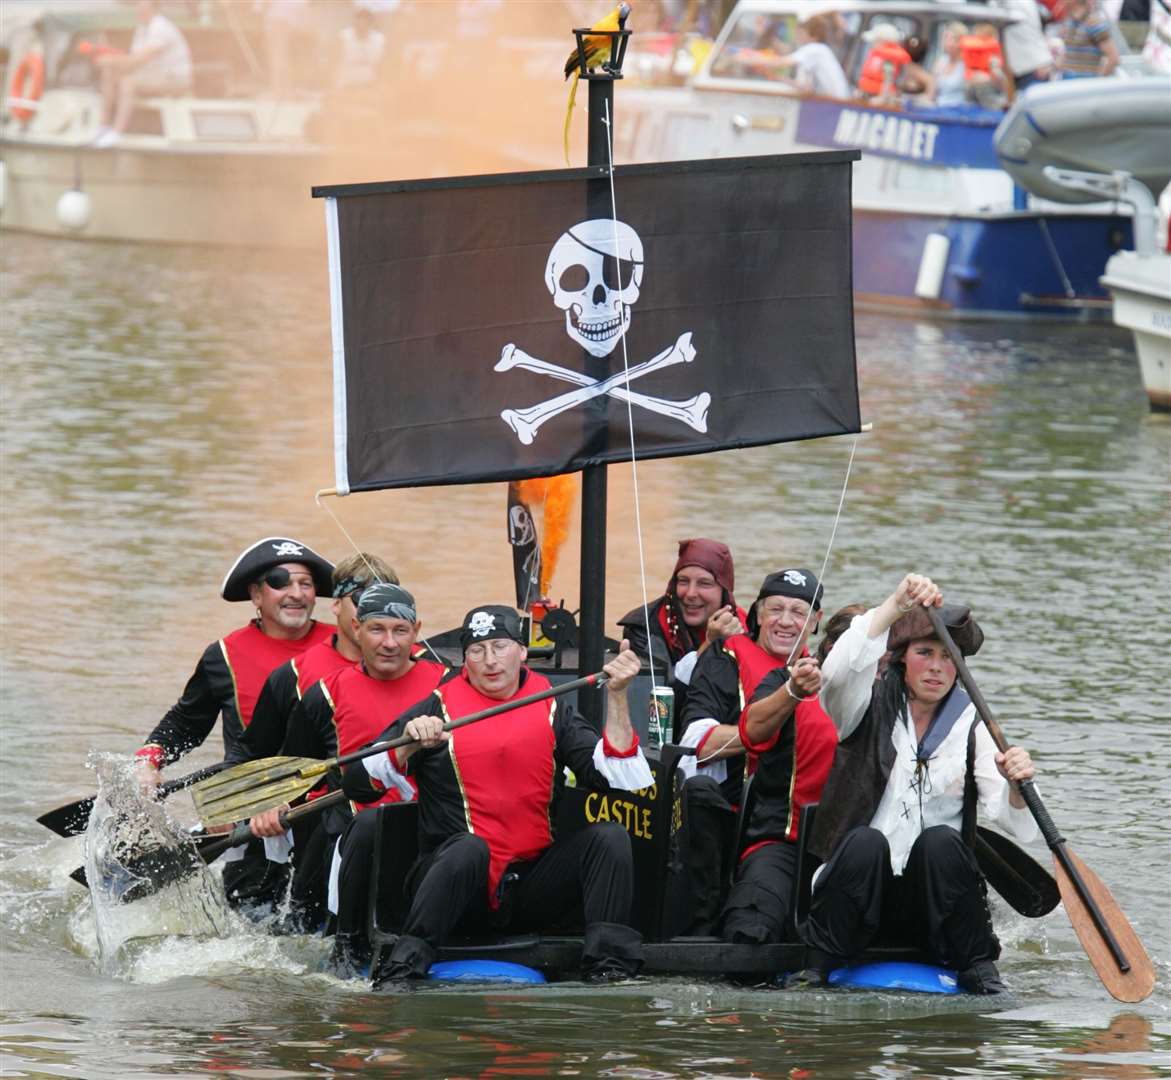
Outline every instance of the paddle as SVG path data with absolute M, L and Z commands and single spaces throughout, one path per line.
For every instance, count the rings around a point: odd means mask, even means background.
M 167 885 L 187 877 L 228 850 L 254 839 L 248 822 L 242 822 L 227 834 L 203 834 L 175 847 L 161 847 L 143 853 L 120 865 L 126 876 L 135 879 L 133 885 L 118 897 L 123 902 L 132 902 L 154 894 Z M 283 827 L 344 801 L 345 792 L 337 790 L 281 814 L 278 819 Z M 88 888 L 88 880 L 84 867 L 78 867 L 68 875 L 73 880 Z
M 1048 813 L 1031 780 L 1016 784 L 1053 855 L 1058 887 L 1069 918 L 1090 961 L 1106 989 L 1117 1000 L 1131 1002 L 1143 1001 L 1153 990 L 1155 975 L 1153 966 L 1142 944 L 1105 885 L 1068 847 Z M 958 674 L 998 749 L 1004 753 L 1009 745 L 936 608 L 928 607 L 927 612 L 934 630 L 953 660 Z
M 293 799 L 312 788 L 329 770 L 383 752 L 410 744 L 413 740 L 405 735 L 395 739 L 373 744 L 350 754 L 325 760 L 301 757 L 274 757 L 241 764 L 192 786 L 192 797 L 202 822 L 207 827 L 243 820 Z M 599 672 L 450 721 L 442 729 L 448 731 L 555 696 L 559 696 L 589 686 L 603 686 L 609 679 L 605 673 Z
M 85 831 L 97 796 L 93 796 L 70 803 L 50 811 L 37 818 L 38 822 L 57 834 L 66 837 L 80 834 Z M 158 797 L 162 798 L 176 791 L 181 790 L 211 776 L 228 767 L 229 763 L 222 762 L 193 772 L 187 775 L 160 783 L 156 789 Z

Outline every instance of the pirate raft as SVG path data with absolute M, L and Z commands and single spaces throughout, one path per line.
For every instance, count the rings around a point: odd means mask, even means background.
M 513 481 L 582 473 L 582 564 L 580 625 L 566 609 L 538 610 L 529 664 L 556 683 L 602 668 L 606 466 L 614 463 L 856 433 L 860 430 L 852 311 L 850 174 L 854 151 L 612 168 L 605 136 L 612 103 L 612 80 L 590 78 L 590 167 L 556 172 L 316 188 L 326 210 L 333 331 L 335 495 L 413 486 Z M 565 786 L 553 810 L 558 833 L 601 821 L 619 822 L 631 836 L 636 868 L 635 926 L 645 937 L 645 972 L 765 982 L 803 965 L 795 924 L 806 909 L 814 864 L 803 852 L 788 943 L 761 946 L 679 935 L 690 919 L 681 876 L 688 834 L 680 746 L 670 743 L 649 754 L 656 782 L 644 791 L 603 793 Z M 433 973 L 458 978 L 576 978 L 583 941 L 552 926 L 541 935 L 448 943 Z M 400 929 L 409 903 L 402 884 L 417 854 L 417 804 L 379 808 L 370 936 L 376 948 Z M 954 993 L 955 975 L 925 965 L 907 948 L 874 949 L 859 972 L 840 972 L 838 980 Z M 535 581 L 532 525 L 523 503 L 513 499 L 509 520 L 517 568 L 518 607 L 529 607 Z M 631 711 L 646 746 L 646 703 L 659 672 L 641 677 L 631 692 Z M 579 690 L 576 708 L 600 729 L 604 694 Z M 455 637 L 441 636 L 432 644 L 460 662 Z M 799 833 L 807 836 L 815 808 L 806 806 Z
M 621 47 L 611 68 L 580 71 L 590 90 L 589 166 L 549 172 L 316 188 L 327 221 L 334 387 L 334 495 L 408 487 L 507 481 L 511 484 L 581 473 L 581 613 L 531 603 L 537 573 L 532 524 L 522 500 L 511 500 L 509 519 L 519 603 L 534 615 L 529 664 L 557 685 L 601 669 L 607 640 L 604 636 L 606 468 L 611 463 L 702 453 L 860 432 L 853 320 L 850 173 L 857 150 L 613 168 L 607 139 Z M 598 792 L 564 785 L 552 813 L 559 832 L 601 821 L 620 822 L 632 840 L 636 878 L 633 922 L 645 939 L 645 973 L 768 982 L 803 965 L 795 926 L 807 908 L 814 861 L 802 851 L 787 942 L 762 947 L 680 935 L 690 919 L 681 878 L 688 836 L 680 746 L 670 742 L 649 754 L 655 782 L 646 790 Z M 540 935 L 450 942 L 432 974 L 531 981 L 576 977 L 583 941 L 552 924 Z M 380 807 L 372 887 L 370 937 L 376 946 L 398 931 L 407 910 L 404 879 L 417 853 L 417 803 Z M 860 958 L 865 968 L 836 975 L 839 982 L 955 992 L 955 975 L 926 966 L 907 948 L 879 948 Z M 996 835 L 983 833 L 981 862 L 992 883 L 1029 915 L 1051 910 L 1058 900 L 1053 882 L 1029 859 L 1013 867 L 998 856 Z M 646 747 L 646 706 L 659 671 L 640 676 L 631 690 L 631 714 Z M 576 709 L 600 731 L 605 694 L 577 690 Z M 461 660 L 454 635 L 430 640 L 456 664 Z M 803 808 L 799 834 L 807 837 L 815 807 Z M 741 805 L 748 811 L 754 795 L 749 781 Z

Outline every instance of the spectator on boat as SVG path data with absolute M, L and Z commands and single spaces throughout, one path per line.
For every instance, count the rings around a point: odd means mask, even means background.
M 757 756 L 750 794 L 743 816 L 736 873 L 722 917 L 721 935 L 727 942 L 756 944 L 777 943 L 786 937 L 797 862 L 798 827 L 803 806 L 818 803 L 832 764 L 837 742 L 836 730 L 817 699 L 821 666 L 838 638 L 867 607 L 858 603 L 841 609 L 827 621 L 815 662 L 803 658 L 790 669 L 777 668 L 764 677 L 740 718 L 740 741 Z
M 1023 841 L 1038 833 L 1016 784 L 1033 778 L 1035 770 L 1027 751 L 1016 746 L 1000 754 L 963 689 L 956 686 L 956 666 L 936 636 L 925 608 L 936 607 L 964 656 L 976 653 L 984 635 L 966 607 L 944 604 L 940 590 L 928 577 L 909 573 L 881 605 L 855 617 L 829 654 L 822 671 L 821 698 L 838 732 L 839 744 L 809 844 L 816 857 L 826 860 L 815 878 L 809 915 L 802 925 L 807 967 L 789 980 L 792 985 L 825 985 L 827 972 L 864 950 L 876 937 L 916 945 L 937 963 L 959 970 L 959 985 L 968 992 L 990 994 L 1004 991 L 996 965 L 1000 947 L 991 925 L 984 881 L 971 848 L 977 806 Z M 875 680 L 885 653 L 889 653 L 885 671 Z
M 353 24 L 342 29 L 339 36 L 340 56 L 335 82 L 338 89 L 344 89 L 371 85 L 377 83 L 385 54 L 386 37 L 376 26 L 373 14 L 367 7 L 357 6 L 354 11 Z
M 796 660 L 807 655 L 806 642 L 819 626 L 822 590 L 811 570 L 788 567 L 767 576 L 749 613 L 746 633 L 730 636 L 700 657 L 691 681 L 687 705 L 681 717 L 682 745 L 695 748 L 695 756 L 684 757 L 679 764 L 688 777 L 683 787 L 687 824 L 685 869 L 691 909 L 689 933 L 706 935 L 715 929 L 736 858 L 736 812 L 741 800 L 745 767 L 745 745 L 741 740 L 740 721 L 744 703 L 750 701 L 763 678 L 773 670 L 790 668 Z M 828 719 L 823 718 L 820 736 L 814 722 L 802 726 L 803 736 L 815 740 L 833 734 Z
M 443 723 L 549 688 L 548 680 L 524 666 L 527 654 L 519 616 L 514 608 L 489 605 L 469 610 L 461 627 L 464 667 L 426 699 L 400 716 L 379 738 L 412 737 L 415 743 L 365 760 L 346 769 L 343 786 L 350 798 L 369 803 L 391 787 L 416 782 L 419 795 L 419 858 L 407 877 L 412 901 L 400 937 L 374 964 L 374 987 L 425 976 L 439 948 L 457 928 L 544 929 L 582 902 L 585 927 L 581 969 L 588 979 L 634 974 L 642 964 L 641 936 L 629 924 L 633 895 L 633 861 L 628 832 L 616 822 L 599 822 L 554 838 L 552 805 L 570 768 L 579 786 L 600 790 L 638 790 L 654 780 L 631 725 L 625 694 L 641 663 L 626 641 L 604 669 L 608 675 L 606 721 L 602 737 L 570 707 L 549 698 L 447 733 Z
M 160 13 L 157 0 L 138 0 L 136 7 L 137 23 L 128 53 L 106 53 L 96 56 L 94 61 L 100 73 L 103 108 L 102 124 L 93 145 L 104 148 L 116 145 L 127 128 L 137 100 L 143 96 L 181 94 L 190 91 L 192 80 L 192 63 L 191 54 L 184 35 L 172 21 Z
M 236 764 L 249 758 L 242 739 L 264 684 L 273 669 L 331 637 L 334 628 L 314 621 L 313 610 L 317 595 L 329 591 L 333 565 L 301 542 L 282 537 L 271 537 L 257 542 L 240 555 L 222 583 L 221 596 L 229 602 L 251 602 L 257 611 L 253 621 L 206 647 L 179 700 L 170 708 L 136 753 L 140 781 L 146 790 L 153 790 L 159 782 L 159 770 L 203 743 L 220 718 L 225 761 Z M 225 870 L 224 882 L 229 900 L 235 903 L 268 902 L 281 883 L 257 843 L 247 857 L 231 862 Z
M 310 12 L 309 0 L 262 0 L 254 0 L 254 8 L 258 10 L 263 6 L 264 28 L 264 38 L 271 94 L 278 99 L 287 98 L 295 90 L 293 57 L 294 53 L 294 42 L 298 35 L 304 34 L 308 27 Z
M 969 102 L 986 109 L 1004 109 L 1007 99 L 1008 83 L 1002 47 L 996 27 L 990 23 L 978 23 L 960 41 L 961 53 L 964 59 L 967 98 Z
M 729 548 L 721 542 L 704 538 L 680 540 L 676 564 L 663 594 L 645 608 L 639 606 L 619 619 L 620 630 L 638 657 L 654 661 L 656 676 L 664 670 L 675 692 L 675 716 L 680 717 L 686 703 L 687 686 L 699 654 L 725 637 L 742 632 L 745 613 L 736 606 L 734 595 L 734 562 Z
M 1171 0 L 1151 0 L 1148 31 L 1142 50 L 1142 58 L 1154 71 L 1164 74 L 1171 74 Z
M 869 46 L 858 81 L 858 95 L 877 104 L 899 104 L 897 85 L 902 68 L 910 62 L 910 57 L 903 46 L 901 32 L 889 21 L 873 24 L 861 37 Z
M 1061 66 L 1061 76 L 1065 79 L 1109 76 L 1117 68 L 1120 56 L 1112 36 L 1110 22 L 1095 0 L 1067 0 L 1066 15 L 1060 25 L 1059 34 L 1063 47 Z
M 388 722 L 431 694 L 448 672 L 446 666 L 419 655 L 416 650 L 421 627 L 414 598 L 401 584 L 373 583 L 362 589 L 348 627 L 359 646 L 359 660 L 329 674 L 310 687 L 293 713 L 281 754 L 296 757 L 327 758 L 349 753 L 374 740 Z M 324 921 L 324 908 L 338 918 L 335 960 L 338 969 L 348 973 L 370 961 L 365 935 L 369 875 L 375 833 L 371 814 L 354 817 L 346 803 L 317 815 L 295 848 L 297 855 L 291 894 L 293 925 L 313 930 Z M 287 805 L 253 817 L 250 825 L 255 836 L 270 838 L 285 836 L 278 817 Z M 414 799 L 414 786 L 409 781 L 390 788 L 370 807 Z M 344 832 L 346 845 L 337 844 Z
M 1052 71 L 1052 56 L 1042 27 L 1040 11 L 1035 0 L 1002 0 L 1002 4 L 1016 17 L 1016 21 L 1005 26 L 1002 33 L 1006 64 L 1012 76 L 1016 91 L 1020 92 L 1036 82 L 1048 81 Z
M 796 85 L 805 92 L 813 95 L 847 100 L 851 95 L 849 83 L 838 59 L 827 42 L 831 33 L 830 17 L 823 15 L 814 15 L 799 23 L 796 29 L 797 48 L 792 52 L 776 58 L 776 67 L 781 70 L 796 68 Z
M 950 22 L 943 27 L 941 38 L 941 53 L 934 65 L 933 72 L 935 87 L 935 104 L 942 108 L 957 108 L 967 105 L 967 84 L 961 41 L 968 33 L 968 27 L 962 22 Z
M 934 75 L 921 64 L 927 53 L 928 46 L 925 40 L 915 35 L 910 35 L 902 43 L 911 61 L 901 68 L 898 84 L 898 91 L 922 104 L 932 104 L 935 94 L 935 84 Z

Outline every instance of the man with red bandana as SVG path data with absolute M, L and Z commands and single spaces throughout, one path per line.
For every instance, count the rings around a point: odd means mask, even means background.
M 688 705 L 682 717 L 684 732 L 681 744 L 695 747 L 696 755 L 680 762 L 689 778 L 683 787 L 689 821 L 687 863 L 693 909 L 692 933 L 712 933 L 723 908 L 725 889 L 737 856 L 735 848 L 736 813 L 743 791 L 745 752 L 758 749 L 743 742 L 740 718 L 761 682 L 772 672 L 784 669 L 784 680 L 796 673 L 796 661 L 807 655 L 806 640 L 819 626 L 822 590 L 813 572 L 803 568 L 786 568 L 766 576 L 747 619 L 747 633 L 729 637 L 699 658 L 691 683 Z M 814 698 L 794 723 L 794 778 L 800 777 L 803 790 L 820 792 L 837 742 L 832 724 Z
M 675 691 L 675 716 L 680 717 L 685 706 L 689 681 L 699 655 L 712 645 L 733 634 L 742 633 L 745 613 L 736 606 L 734 595 L 734 564 L 730 550 L 725 544 L 706 538 L 680 540 L 676 564 L 664 593 L 645 608 L 637 607 L 618 620 L 621 631 L 637 655 L 653 662 L 656 676 L 661 672 Z M 673 732 L 664 732 L 671 739 Z
M 370 757 L 346 770 L 343 786 L 352 799 L 366 802 L 410 776 L 419 786 L 419 856 L 406 881 L 413 898 L 400 938 L 375 964 L 374 987 L 425 976 L 439 948 L 457 928 L 544 929 L 581 901 L 585 926 L 581 968 L 588 978 L 635 973 L 641 963 L 641 936 L 628 924 L 633 896 L 633 863 L 628 833 L 615 822 L 596 823 L 565 835 L 552 836 L 555 805 L 568 766 L 580 786 L 603 790 L 637 790 L 653 782 L 630 721 L 625 693 L 641 664 L 626 642 L 604 669 L 609 677 L 605 728 L 602 736 L 554 697 L 445 733 L 443 723 L 548 688 L 548 679 L 528 669 L 519 616 L 514 609 L 490 604 L 467 612 L 461 631 L 465 667 L 391 725 L 379 738 L 412 737 L 415 744 Z

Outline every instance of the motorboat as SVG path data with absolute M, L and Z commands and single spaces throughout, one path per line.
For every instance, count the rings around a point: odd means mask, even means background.
M 996 134 L 996 149 L 1006 170 L 1032 193 L 1071 204 L 1109 199 L 1130 208 L 1133 215 L 1133 247 L 1117 251 L 1106 264 L 1100 282 L 1112 295 L 1114 322 L 1132 331 L 1145 389 L 1153 411 L 1171 410 L 1171 255 L 1167 250 L 1166 209 L 1160 217 L 1152 192 L 1163 190 L 1163 204 L 1171 199 L 1171 76 L 1156 75 L 1139 78 L 1080 81 L 1030 89 L 1006 116 Z
M 327 63 L 299 64 L 280 91 L 273 86 L 266 58 L 263 12 L 254 5 L 205 3 L 165 7 L 186 39 L 192 55 L 194 80 L 188 93 L 140 98 L 118 143 L 112 147 L 96 146 L 102 116 L 97 55 L 129 47 L 135 22 L 133 8 L 105 1 L 50 0 L 6 8 L 0 52 L 8 57 L 0 97 L 0 228 L 87 239 L 322 250 L 324 239 L 319 207 L 308 197 L 311 186 L 324 180 L 355 182 L 388 175 L 425 175 L 488 167 L 536 167 L 532 149 L 516 142 L 503 146 L 466 108 L 457 131 L 439 129 L 423 111 L 387 109 L 385 101 L 402 93 L 402 85 L 439 78 L 435 57 L 422 43 L 406 43 L 373 83 L 338 85 Z M 307 31 L 298 31 L 292 47 L 297 56 L 329 57 L 329 48 Z M 317 12 L 322 31 L 336 30 L 347 13 L 346 5 L 322 5 Z M 18 73 L 26 60 L 37 64 L 41 74 L 24 97 Z
M 106 149 L 94 146 L 101 120 L 101 101 L 94 58 L 97 49 L 127 47 L 134 24 L 133 10 L 97 6 L 63 11 L 49 6 L 26 13 L 36 18 L 5 35 L 10 70 L 25 55 L 43 56 L 43 82 L 32 99 L 5 102 L 0 123 L 0 228 L 48 234 L 135 241 L 309 247 L 319 245 L 320 221 L 304 196 L 314 175 L 320 175 L 325 149 L 311 137 L 310 126 L 321 104 L 313 95 L 263 96 L 245 78 L 257 58 L 246 27 L 185 23 L 181 26 L 194 58 L 194 80 L 189 94 L 141 98 L 118 147 Z
M 1130 208 L 1115 203 L 1057 204 L 1024 192 L 998 160 L 992 137 L 1004 114 L 975 106 L 941 109 L 904 102 L 900 107 L 806 95 L 762 61 L 760 53 L 793 48 L 798 21 L 823 14 L 835 29 L 831 45 L 851 86 L 855 86 L 871 47 L 865 35 L 884 22 L 929 44 L 922 66 L 930 68 L 939 52 L 944 25 L 960 18 L 968 26 L 987 22 L 1001 31 L 1015 18 L 1006 9 L 989 5 L 905 0 L 739 0 L 700 71 L 687 87 L 628 91 L 622 95 L 617 149 L 629 161 L 658 161 L 852 147 L 864 152 L 854 173 L 855 295 L 858 305 L 935 316 L 1104 318 L 1110 300 L 1098 280 L 1109 257 L 1130 244 Z

